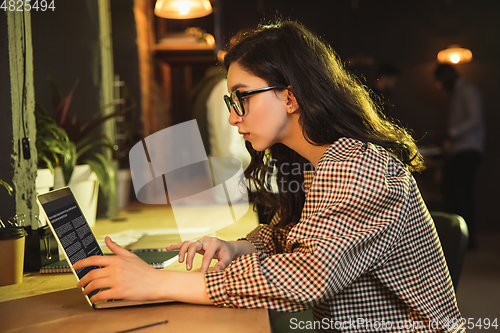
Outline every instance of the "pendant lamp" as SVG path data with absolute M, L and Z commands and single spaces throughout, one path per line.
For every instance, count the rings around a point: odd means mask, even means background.
M 439 52 L 437 56 L 438 63 L 445 63 L 454 64 L 470 62 L 472 59 L 472 52 L 468 49 L 462 48 L 457 45 L 452 45 L 445 49 Z
M 212 7 L 209 0 L 157 0 L 154 12 L 157 16 L 169 19 L 187 19 L 203 17 L 212 13 Z

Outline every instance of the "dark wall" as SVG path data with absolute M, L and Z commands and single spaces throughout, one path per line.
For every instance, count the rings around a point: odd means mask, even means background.
M 120 75 L 121 80 L 123 80 L 130 90 L 138 105 L 140 105 L 140 84 L 138 60 L 137 39 L 137 34 L 133 9 L 133 0 L 111 0 L 111 18 L 112 22 L 113 54 L 115 73 Z
M 97 6 L 91 1 L 67 1 L 59 3 L 56 10 L 43 12 L 32 12 L 34 67 L 35 99 L 50 111 L 54 111 L 50 87 L 46 79 L 47 75 L 51 76 L 63 93 L 67 95 L 78 78 L 79 82 L 72 100 L 71 111 L 76 113 L 81 118 L 92 115 L 100 109 L 99 101 L 100 67 L 98 32 L 99 27 Z
M 130 109 L 124 116 L 124 122 L 117 121 L 117 130 L 123 137 L 118 139 L 118 145 L 121 145 L 119 152 L 119 157 L 120 167 L 126 167 L 128 162 L 128 151 L 130 147 L 142 138 L 141 102 L 141 97 L 137 40 L 137 33 L 133 8 L 134 0 L 110 0 L 111 11 L 113 49 L 114 71 L 120 76 L 120 80 L 124 82 L 130 95 L 127 96 L 122 90 L 122 96 L 128 99 L 125 107 L 131 107 L 135 103 L 135 107 Z
M 392 99 L 395 105 L 392 115 L 414 131 L 416 138 L 422 138 L 422 143 L 439 144 L 444 136 L 447 102 L 447 94 L 436 89 L 433 77 L 437 52 L 453 44 L 458 44 L 472 50 L 474 57 L 473 62 L 457 66 L 458 71 L 467 79 L 478 85 L 483 95 L 487 130 L 486 155 L 479 175 L 477 196 L 479 228 L 483 230 L 500 230 L 495 208 L 499 197 L 497 190 L 500 186 L 500 158 L 496 152 L 499 141 L 495 134 L 500 132 L 500 115 L 495 96 L 500 83 L 500 44 L 497 39 L 500 34 L 500 2 L 493 0 L 425 0 L 412 2 L 393 0 L 364 1 L 360 0 L 324 0 L 312 1 L 266 0 L 238 1 L 222 0 L 222 33 L 225 40 L 239 30 L 255 26 L 259 22 L 267 22 L 275 17 L 277 13 L 285 18 L 297 19 L 331 44 L 343 61 L 356 57 L 371 57 L 375 64 L 363 68 L 357 73 L 363 75 L 369 84 L 379 63 L 388 62 L 398 66 L 402 72 L 401 79 Z M 431 206 L 437 193 L 425 193 Z M 431 191 L 439 191 L 435 186 Z
M 55 11 L 39 12 L 33 12 L 33 38 L 35 77 L 35 88 L 36 100 L 46 107 L 50 113 L 54 111 L 50 87 L 47 80 L 47 75 L 51 76 L 64 94 L 68 94 L 77 78 L 79 82 L 73 97 L 70 112 L 77 114 L 79 119 L 86 120 L 102 108 L 100 101 L 100 87 L 101 83 L 100 62 L 98 9 L 96 1 L 85 1 L 84 0 L 62 2 Z M 134 101 L 137 107 L 126 114 L 126 118 L 129 124 L 134 124 L 133 128 L 126 128 L 127 133 L 141 133 L 142 127 L 140 116 L 140 86 L 137 44 L 137 37 L 133 7 L 133 0 L 110 0 L 111 13 L 114 71 L 127 86 L 131 96 L 128 106 Z

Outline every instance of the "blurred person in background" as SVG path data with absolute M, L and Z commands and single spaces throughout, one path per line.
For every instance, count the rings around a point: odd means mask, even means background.
M 435 69 L 435 77 L 439 87 L 447 91 L 450 97 L 450 104 L 447 120 L 447 137 L 444 149 L 447 156 L 443 171 L 442 191 L 444 208 L 446 212 L 460 215 L 465 219 L 469 230 L 469 248 L 473 250 L 476 246 L 475 195 L 476 177 L 484 152 L 485 129 L 481 96 L 477 87 L 464 79 L 459 75 L 452 65 L 442 64 Z

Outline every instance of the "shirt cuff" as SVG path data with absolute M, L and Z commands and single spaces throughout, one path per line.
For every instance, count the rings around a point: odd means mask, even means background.
M 256 250 L 256 252 L 261 253 L 266 253 L 266 247 L 262 241 L 248 237 L 246 238 L 244 238 L 242 239 L 248 241 L 253 244 Z
M 245 239 L 253 244 L 259 254 L 260 253 L 270 254 L 273 249 L 269 246 L 272 242 L 272 238 L 273 232 L 271 228 L 267 225 L 260 225 L 252 231 L 247 235 Z
M 226 289 L 226 275 L 224 270 L 219 271 L 207 271 L 205 274 L 206 290 L 209 298 L 215 306 L 224 307 L 233 307 L 227 294 Z

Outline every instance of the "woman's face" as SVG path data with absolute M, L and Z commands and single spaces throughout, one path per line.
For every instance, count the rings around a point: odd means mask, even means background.
M 239 133 L 243 135 L 244 139 L 251 142 L 254 149 L 258 151 L 263 151 L 278 142 L 282 142 L 290 132 L 290 123 L 287 111 L 287 100 L 288 90 L 281 91 L 275 90 L 270 90 L 249 96 L 242 101 L 246 112 L 243 118 L 237 115 L 233 108 L 229 117 L 230 124 L 238 127 Z M 269 85 L 266 81 L 246 71 L 236 62 L 229 67 L 227 83 L 229 94 L 236 90 L 244 92 L 256 89 L 268 87 Z

